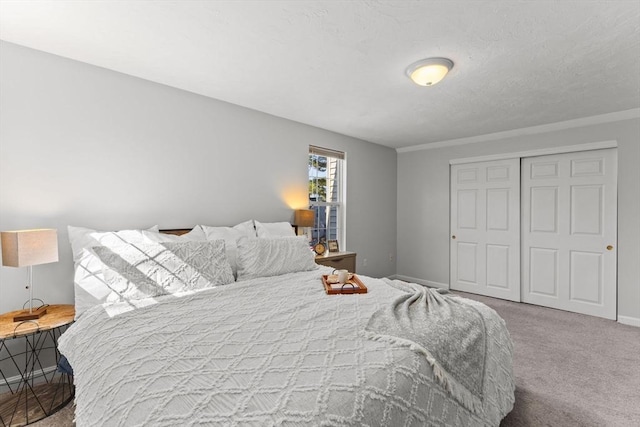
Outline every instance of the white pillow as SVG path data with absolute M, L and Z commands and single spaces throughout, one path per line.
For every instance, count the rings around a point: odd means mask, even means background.
M 75 318 L 77 319 L 86 311 L 97 305 L 107 302 L 116 302 L 118 299 L 114 299 L 110 288 L 106 281 L 103 272 L 103 264 L 90 249 L 83 249 L 80 257 L 76 263 L 74 274 L 75 312 Z
M 203 230 L 207 240 L 213 240 L 222 239 L 225 243 L 227 257 L 233 271 L 234 277 L 237 277 L 237 241 L 241 238 L 246 236 L 240 231 L 234 228 L 228 227 L 219 227 L 201 226 Z
M 157 232 L 153 232 L 144 230 L 143 235 L 152 241 L 157 242 L 175 242 L 198 241 L 206 241 L 207 239 L 206 235 L 201 226 L 197 225 L 192 230 L 187 233 L 181 235 L 177 235 Z
M 99 246 L 106 242 L 116 243 L 117 242 L 141 242 L 145 241 L 143 234 L 143 230 L 99 231 L 82 227 L 68 226 L 68 235 L 72 247 L 73 259 L 77 263 L 81 256 L 83 249 L 87 249 L 95 246 Z M 158 233 L 159 229 L 157 225 L 145 230 L 146 231 Z
M 259 277 L 267 277 L 302 271 L 313 270 L 317 268 L 314 255 L 305 236 L 297 237 L 250 239 L 244 237 L 238 241 L 238 281 L 247 280 Z
M 133 244 L 127 244 L 114 247 L 100 246 L 92 249 L 105 266 L 104 271 L 105 278 L 112 291 L 118 294 L 122 302 L 196 290 L 234 282 L 234 278 L 225 253 L 223 240 L 210 241 L 172 242 Z
M 258 238 L 281 237 L 295 237 L 294 227 L 288 222 L 283 222 L 261 223 L 254 220 L 257 234 Z
M 240 232 L 245 236 L 250 238 L 254 238 L 257 237 L 256 229 L 255 228 L 254 220 L 249 220 L 244 222 L 243 222 L 234 226 L 233 229 L 234 229 Z
M 89 249 L 94 246 L 123 244 L 123 242 L 130 243 L 142 243 L 149 240 L 144 236 L 143 230 L 99 231 L 82 227 L 68 226 L 68 234 L 72 249 L 75 269 L 74 274 L 75 316 L 76 320 L 87 310 L 94 306 L 110 301 L 111 290 L 104 278 L 102 262 Z M 154 226 L 144 231 L 158 232 L 158 226 Z

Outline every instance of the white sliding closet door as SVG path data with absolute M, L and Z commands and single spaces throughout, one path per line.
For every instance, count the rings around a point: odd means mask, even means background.
M 616 290 L 617 165 L 615 149 L 598 150 L 527 158 L 522 159 L 522 300 L 526 302 L 615 320 L 617 311 Z
M 450 284 L 452 289 L 511 300 L 520 302 L 520 158 L 487 162 L 451 165 L 451 207 Z

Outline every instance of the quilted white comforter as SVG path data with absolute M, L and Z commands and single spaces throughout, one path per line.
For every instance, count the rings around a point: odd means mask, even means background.
M 358 295 L 325 295 L 319 277 L 329 269 L 321 268 L 314 271 L 257 279 L 216 288 L 181 297 L 163 297 L 156 303 L 143 308 L 111 316 L 99 305 L 88 311 L 60 338 L 59 347 L 74 368 L 76 389 L 76 422 L 78 426 L 186 426 L 190 425 L 235 426 L 343 425 L 396 426 L 496 426 L 513 407 L 515 386 L 512 371 L 512 345 L 503 321 L 493 310 L 480 303 L 469 301 L 483 316 L 487 332 L 488 358 L 486 362 L 482 410 L 475 414 L 461 405 L 436 381 L 432 369 L 423 355 L 408 348 L 365 338 L 363 331 L 372 314 L 399 295 L 400 291 L 379 280 L 363 277 L 370 293 Z

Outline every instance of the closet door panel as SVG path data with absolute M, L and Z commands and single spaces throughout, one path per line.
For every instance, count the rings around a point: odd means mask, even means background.
M 519 185 L 520 167 L 519 159 L 494 161 L 456 165 L 451 166 L 451 205 L 450 284 L 453 289 L 517 301 L 520 299 L 520 278 L 519 274 L 520 254 L 520 218 L 519 207 L 520 189 Z
M 522 300 L 526 302 L 615 320 L 617 311 L 617 288 L 616 277 L 617 169 L 615 149 L 589 151 L 527 158 L 522 160 L 522 250 L 524 255 L 522 265 Z

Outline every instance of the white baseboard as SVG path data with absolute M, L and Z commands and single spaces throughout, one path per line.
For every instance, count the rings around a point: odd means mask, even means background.
M 639 327 L 640 327 L 640 318 L 637 318 L 628 316 L 624 316 L 618 315 L 617 320 L 619 323 L 632 326 Z
M 444 283 L 421 279 L 403 275 L 396 274 L 392 278 L 408 282 L 421 284 L 421 285 L 434 288 L 442 288 L 449 289 L 449 285 Z
M 20 381 L 22 379 L 20 375 L 18 375 L 7 378 L 7 383 L 4 382 L 0 376 L 0 394 L 11 391 L 10 390 L 9 386 L 10 384 L 15 392 L 16 387 Z M 33 373 L 36 384 L 38 379 L 44 375 L 48 375 L 57 369 L 56 365 L 44 368 L 44 373 L 39 369 Z

